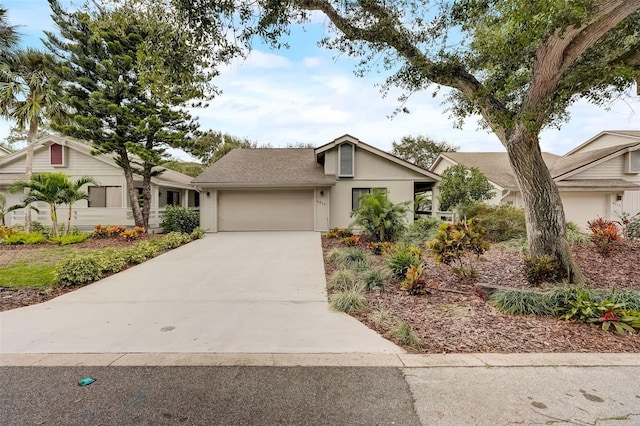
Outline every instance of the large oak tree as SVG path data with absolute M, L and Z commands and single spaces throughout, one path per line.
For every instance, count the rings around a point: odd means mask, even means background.
M 533 259 L 546 253 L 559 259 L 570 281 L 581 281 L 582 277 L 571 255 L 566 238 L 564 213 L 559 193 L 542 158 L 538 136 L 545 127 L 558 126 L 567 118 L 567 108 L 580 98 L 601 105 L 630 88 L 640 76 L 640 0 L 448 0 L 436 1 L 400 0 L 268 0 L 224 2 L 213 0 L 175 0 L 183 6 L 188 6 L 192 18 L 197 19 L 204 30 L 209 25 L 214 28 L 233 18 L 241 36 L 259 35 L 276 42 L 292 22 L 306 21 L 312 12 L 321 12 L 330 22 L 333 33 L 320 42 L 324 45 L 358 58 L 364 68 L 381 63 L 391 74 L 385 84 L 404 88 L 407 94 L 433 86 L 450 88 L 451 112 L 460 120 L 477 113 L 505 147 L 523 197 L 526 214 L 529 247 Z M 220 3 L 227 7 L 233 2 L 237 13 L 231 14 L 221 8 Z

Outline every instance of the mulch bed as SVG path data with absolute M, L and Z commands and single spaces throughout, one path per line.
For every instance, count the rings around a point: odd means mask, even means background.
M 0 287 L 0 311 L 4 311 L 21 307 L 38 304 L 83 287 L 83 286 L 64 287 L 59 286 L 48 288 L 28 288 L 12 289 Z M 128 240 L 120 238 L 92 238 L 84 242 L 67 246 L 75 249 L 88 250 L 92 250 L 110 247 L 117 248 L 124 248 L 146 239 L 157 238 L 161 236 L 153 234 L 142 235 L 133 240 Z M 36 257 L 37 252 L 44 247 L 49 248 L 55 247 L 44 244 L 40 245 L 1 245 L 0 250 L 11 250 L 32 251 Z
M 521 253 L 490 250 L 482 256 L 477 266 L 478 280 L 461 280 L 454 276 L 448 266 L 436 264 L 431 256 L 425 255 L 425 261 L 430 294 L 412 297 L 400 288 L 400 281 L 392 279 L 384 292 L 367 293 L 368 310 L 352 316 L 391 340 L 389 327 L 381 328 L 372 322 L 369 315 L 376 310 L 387 310 L 395 320 L 405 320 L 421 337 L 424 345 L 420 348 L 405 348 L 412 352 L 431 353 L 488 353 L 565 352 L 640 352 L 640 333 L 622 336 L 609 331 L 603 331 L 597 325 L 577 323 L 552 317 L 520 316 L 502 313 L 476 295 L 473 288 L 476 283 L 515 287 L 530 287 L 521 274 L 523 261 Z M 640 275 L 637 269 L 640 264 L 640 242 L 631 242 L 620 247 L 604 260 L 593 247 L 579 246 L 574 248 L 574 255 L 585 276 L 586 284 L 590 287 L 640 290 Z M 337 240 L 323 238 L 323 249 L 325 254 L 325 270 L 328 278 L 334 271 L 336 266 L 327 260 L 326 255 L 331 249 L 341 245 Z M 383 263 L 381 256 L 376 256 L 376 262 Z

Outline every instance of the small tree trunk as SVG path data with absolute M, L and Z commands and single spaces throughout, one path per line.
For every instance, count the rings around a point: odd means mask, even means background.
M 135 226 L 143 227 L 144 225 L 142 214 L 139 204 L 134 182 L 133 174 L 127 152 L 123 150 L 119 152 L 119 154 L 125 177 L 127 188 L 127 194 L 131 207 L 134 220 Z
M 58 237 L 59 235 L 58 225 L 57 220 L 57 215 L 56 206 L 57 205 L 53 204 L 51 206 L 51 210 L 50 215 L 52 222 L 52 228 L 54 237 Z
M 527 236 L 530 254 L 534 260 L 541 255 L 550 255 L 560 262 L 565 278 L 574 284 L 583 282 L 583 276 L 571 253 L 570 246 L 566 238 L 566 227 L 564 211 L 558 189 L 542 157 L 537 135 L 528 134 L 522 127 L 516 127 L 506 143 L 509 159 L 514 172 L 522 195 L 526 219 Z
M 34 118 L 30 121 L 29 128 L 27 135 L 27 150 L 25 163 L 25 181 L 29 181 L 31 179 L 33 166 L 34 146 L 38 128 L 38 120 Z M 30 233 L 32 224 L 31 215 L 31 208 L 28 204 L 25 208 L 25 231 Z M 29 190 L 25 187 L 25 196 Z
M 151 174 L 153 165 L 146 162 L 144 163 L 142 197 L 143 195 L 143 206 L 142 210 L 143 222 L 144 223 L 143 227 L 148 231 L 149 227 L 150 214 L 151 202 Z

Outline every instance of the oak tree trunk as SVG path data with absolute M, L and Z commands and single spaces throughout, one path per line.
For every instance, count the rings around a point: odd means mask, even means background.
M 133 174 L 126 149 L 119 152 L 121 162 L 124 172 L 127 189 L 127 193 L 133 216 L 135 226 L 144 227 L 144 223 L 141 210 L 138 201 L 137 191 L 135 189 Z
M 543 159 L 541 152 L 537 134 L 531 134 L 521 127 L 516 127 L 509 136 L 506 144 L 509 160 L 513 169 L 522 196 L 526 219 L 526 226 L 530 256 L 535 261 L 540 255 L 552 255 L 560 264 L 565 278 L 572 283 L 583 283 L 583 275 L 574 260 L 566 236 L 566 226 L 563 206 L 558 189 Z

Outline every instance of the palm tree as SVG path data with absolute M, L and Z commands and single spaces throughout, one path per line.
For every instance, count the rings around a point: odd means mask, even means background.
M 84 176 L 72 182 L 68 182 L 69 186 L 63 192 L 62 196 L 64 203 L 68 205 L 68 213 L 66 233 L 69 233 L 71 225 L 72 213 L 72 208 L 74 203 L 81 200 L 88 200 L 89 196 L 86 192 L 82 191 L 81 187 L 87 184 L 99 185 L 92 177 Z
M 0 226 L 5 227 L 6 225 L 5 219 L 6 215 L 12 211 L 17 210 L 25 207 L 22 205 L 16 205 L 8 207 L 6 207 L 6 196 L 2 193 L 0 193 Z
M 397 204 L 392 203 L 388 198 L 386 190 L 375 188 L 368 194 L 364 194 L 360 196 L 360 205 L 352 211 L 351 216 L 355 218 L 353 224 L 361 227 L 364 234 L 378 241 L 394 241 L 405 227 L 406 214 L 409 210 L 409 203 L 405 202 Z
M 54 236 L 59 236 L 57 216 L 57 207 L 66 202 L 65 194 L 67 190 L 71 185 L 67 175 L 63 173 L 38 173 L 32 175 L 30 180 L 18 181 L 14 182 L 10 187 L 11 192 L 16 192 L 20 190 L 24 190 L 26 194 L 24 201 L 25 205 L 40 201 L 47 203 L 50 207 L 50 214 Z
M 33 49 L 28 49 L 17 53 L 15 58 L 4 73 L 0 82 L 0 114 L 10 119 L 15 120 L 18 128 L 27 130 L 27 150 L 25 170 L 25 181 L 31 180 L 34 147 L 34 143 L 37 135 L 39 126 L 47 119 L 59 122 L 64 121 L 66 116 L 64 103 L 62 101 L 61 86 L 55 72 L 55 60 L 53 55 Z M 25 213 L 25 227 L 29 232 L 31 224 L 30 210 L 27 206 Z
M 7 9 L 0 7 L 0 60 L 3 66 L 7 65 L 13 54 L 13 50 L 17 44 L 19 38 L 14 26 L 9 25 L 7 17 Z

